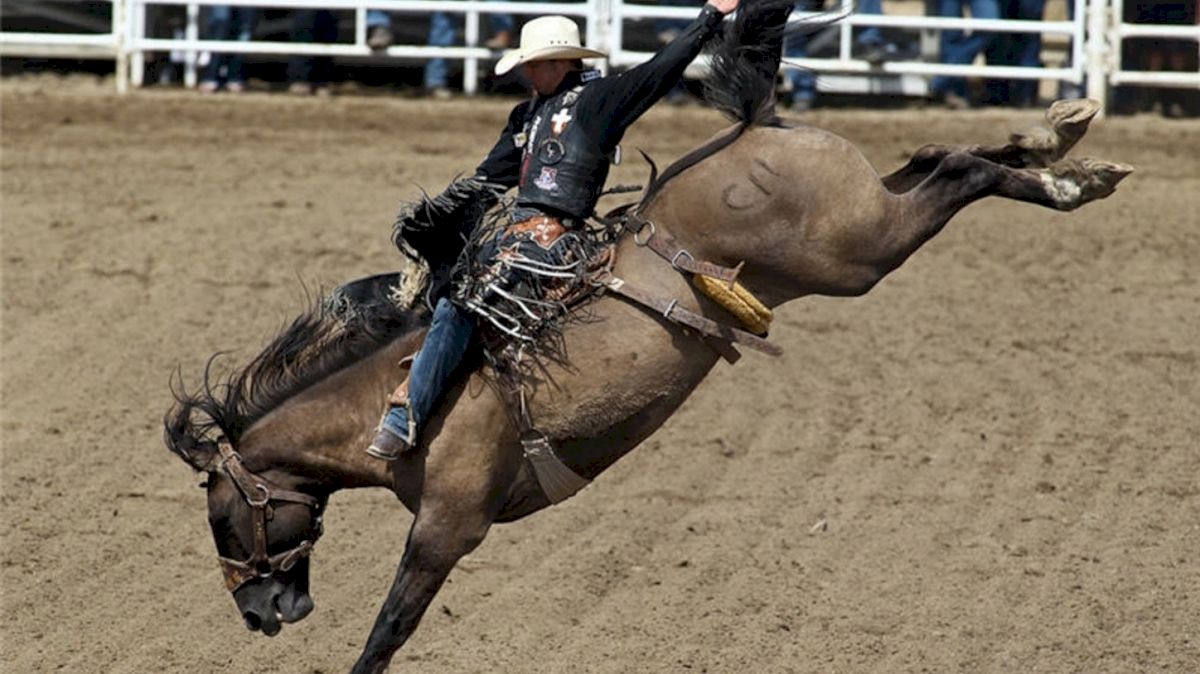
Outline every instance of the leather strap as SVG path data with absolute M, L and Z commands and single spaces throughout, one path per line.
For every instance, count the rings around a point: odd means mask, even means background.
M 754 334 L 716 322 L 679 305 L 677 299 L 659 296 L 630 284 L 607 271 L 596 274 L 595 281 L 608 289 L 654 310 L 670 321 L 692 328 L 706 335 L 748 347 L 773 356 L 780 356 L 783 352 L 780 347 Z
M 654 222 L 643 218 L 637 214 L 631 212 L 624 215 L 625 228 L 633 233 L 635 244 L 648 247 L 677 269 L 694 274 L 710 276 L 732 284 L 740 273 L 743 266 L 740 262 L 737 267 L 731 268 L 696 259 L 690 252 L 680 246 L 667 232 L 658 230 Z M 650 232 L 642 236 L 648 226 Z
M 503 377 L 509 379 L 508 384 L 500 387 L 510 405 L 516 407 L 516 419 L 524 456 L 537 482 L 551 504 L 560 503 L 587 486 L 592 481 L 577 474 L 561 460 L 548 438 L 535 428 L 528 407 L 524 388 L 518 375 L 520 354 L 509 346 L 503 353 L 500 360 L 501 365 L 497 370 Z

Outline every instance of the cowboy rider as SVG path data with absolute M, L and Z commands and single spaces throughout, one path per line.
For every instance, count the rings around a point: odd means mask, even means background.
M 533 98 L 514 107 L 497 143 L 476 170 L 473 183 L 495 189 L 517 188 L 515 207 L 500 243 L 488 253 L 496 259 L 513 252 L 539 263 L 552 264 L 561 260 L 562 252 L 555 247 L 592 214 L 608 173 L 611 157 L 628 127 L 662 97 L 669 93 L 703 47 L 718 32 L 724 16 L 736 10 L 740 0 L 708 0 L 697 18 L 675 39 L 650 60 L 623 73 L 608 77 L 583 68 L 583 58 L 605 58 L 605 53 L 582 47 L 577 24 L 564 16 L 549 16 L 532 20 L 522 28 L 519 48 L 504 54 L 494 69 L 501 76 L 518 66 L 533 88 Z M 467 351 L 475 329 L 480 304 L 489 300 L 476 296 L 474 303 L 444 296 L 437 300 L 429 332 L 413 361 L 407 381 L 394 393 L 367 454 L 383 460 L 395 460 L 416 441 L 416 434 Z M 515 280 L 502 274 L 495 281 L 502 289 Z M 480 195 L 475 202 L 495 203 Z

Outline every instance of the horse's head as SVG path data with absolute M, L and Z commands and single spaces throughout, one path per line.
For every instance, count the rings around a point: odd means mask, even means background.
M 208 516 L 225 582 L 248 628 L 272 636 L 279 632 L 283 623 L 297 622 L 309 614 L 314 605 L 309 593 L 309 554 L 322 532 L 322 516 L 326 499 L 279 486 L 277 482 L 249 470 L 229 443 L 223 439 L 217 442 L 205 441 L 192 443 L 182 455 L 193 467 L 208 473 L 206 481 Z

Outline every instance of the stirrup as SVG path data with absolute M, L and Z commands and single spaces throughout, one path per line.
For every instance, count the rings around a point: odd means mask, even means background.
M 381 428 L 369 447 L 365 450 L 367 454 L 375 458 L 390 462 L 397 459 L 410 448 L 410 444 L 389 430 Z
M 394 432 L 385 425 L 388 416 L 396 406 L 390 404 L 385 410 L 376 428 L 376 434 L 371 443 L 365 451 L 370 456 L 387 461 L 394 461 L 411 448 L 411 442 Z M 408 429 L 410 438 L 414 437 L 415 429 L 410 416 Z

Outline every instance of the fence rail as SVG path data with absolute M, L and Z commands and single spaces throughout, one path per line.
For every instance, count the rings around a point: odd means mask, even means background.
M 631 21 L 692 18 L 696 8 L 633 4 L 618 0 L 586 0 L 579 2 L 494 2 L 487 0 L 113 0 L 111 32 L 66 34 L 0 31 L 0 55 L 60 58 L 112 59 L 116 63 L 118 91 L 142 84 L 147 52 L 185 52 L 185 85 L 195 86 L 196 57 L 200 52 L 350 57 L 447 58 L 464 62 L 464 92 L 476 93 L 480 64 L 498 58 L 500 53 L 480 45 L 479 17 L 491 14 L 563 14 L 586 20 L 586 45 L 610 53 L 609 64 L 616 67 L 632 66 L 652 56 L 649 52 L 625 49 L 625 23 Z M 1200 26 L 1133 24 L 1121 22 L 1124 0 L 1066 0 L 1075 4 L 1073 21 L 986 20 L 929 16 L 856 15 L 846 10 L 836 28 L 839 37 L 837 57 L 788 59 L 788 63 L 837 78 L 900 79 L 902 84 L 876 89 L 906 94 L 923 93 L 925 78 L 936 75 L 1055 80 L 1086 85 L 1089 96 L 1106 100 L 1111 86 L 1127 84 L 1200 89 L 1200 72 L 1149 72 L 1122 69 L 1120 56 L 1123 40 L 1134 38 L 1196 40 L 1200 52 Z M 874 64 L 851 57 L 852 30 L 867 27 L 909 29 L 925 31 L 960 30 L 1058 35 L 1070 38 L 1070 65 L 1063 67 L 1023 67 L 983 65 L 952 65 L 920 60 L 901 60 Z M 199 39 L 199 7 L 215 5 L 232 5 L 265 8 L 315 8 L 354 12 L 354 40 L 346 43 L 310 43 L 263 41 L 220 41 Z M 401 14 L 443 12 L 462 16 L 465 45 L 450 47 L 394 45 L 379 53 L 366 45 L 366 15 L 369 9 Z M 146 25 L 147 6 L 186 6 L 188 21 L 182 40 L 147 37 Z M 796 13 L 792 20 L 828 19 L 830 14 Z

